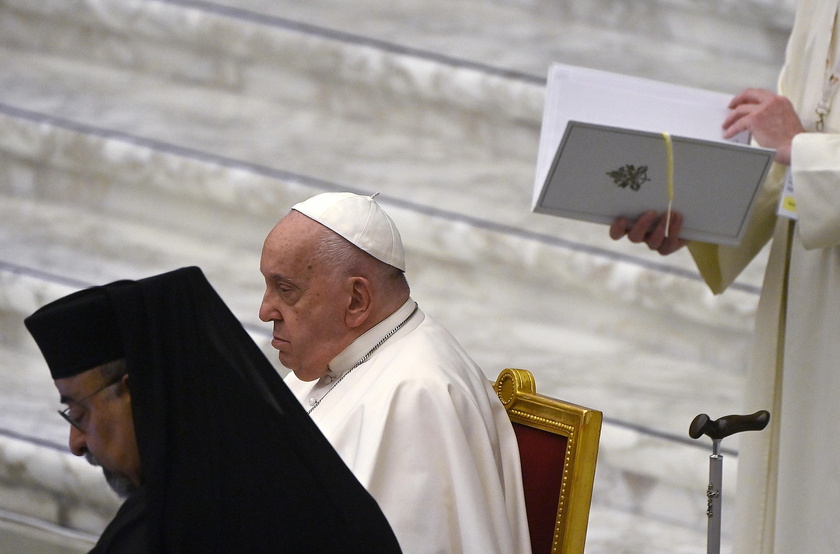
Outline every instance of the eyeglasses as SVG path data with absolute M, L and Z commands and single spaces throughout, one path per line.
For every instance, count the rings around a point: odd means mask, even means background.
M 90 393 L 79 400 L 72 403 L 62 410 L 58 410 L 59 415 L 74 427 L 84 433 L 84 429 L 82 426 L 80 421 L 84 414 L 77 411 L 83 401 L 88 400 L 97 394 L 110 387 L 119 383 L 122 379 L 124 375 L 120 375 L 107 383 L 100 388 Z

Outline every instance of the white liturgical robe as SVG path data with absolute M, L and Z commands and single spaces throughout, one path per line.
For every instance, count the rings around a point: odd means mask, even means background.
M 787 167 L 776 165 L 763 186 L 747 234 L 739 248 L 730 248 L 704 244 L 689 245 L 703 276 L 716 293 L 725 289 L 771 237 L 773 241 L 756 319 L 756 341 L 746 384 L 747 398 L 746 413 L 765 408 L 771 412 L 770 426 L 762 432 L 740 434 L 736 553 L 840 553 L 840 528 L 835 521 L 840 502 L 840 442 L 832 424 L 840 418 L 840 287 L 840 92 L 831 93 L 823 132 L 816 132 L 816 109 L 824 93 L 824 82 L 840 59 L 837 19 L 838 0 L 800 0 L 778 91 L 791 100 L 807 132 L 793 138 L 791 170 L 798 219 L 796 223 L 776 215 L 779 196 Z
M 405 552 L 442 553 L 525 553 L 530 551 L 518 449 L 514 431 L 502 405 L 485 376 L 449 332 L 409 302 L 353 343 L 330 363 L 330 373 L 315 383 L 301 381 L 290 373 L 285 382 L 306 407 L 313 408 L 310 415 L 355 475 L 378 502 Z M 354 367 L 373 347 L 375 352 L 359 366 Z M 391 336 L 387 335 L 405 320 L 405 324 Z

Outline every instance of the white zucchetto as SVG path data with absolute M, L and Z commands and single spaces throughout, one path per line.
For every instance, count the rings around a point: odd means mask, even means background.
M 346 192 L 318 194 L 293 206 L 292 209 L 327 227 L 346 239 L 359 248 L 383 262 L 405 272 L 405 262 L 404 251 L 400 235 L 393 221 L 374 200 L 378 193 L 371 196 L 364 196 Z

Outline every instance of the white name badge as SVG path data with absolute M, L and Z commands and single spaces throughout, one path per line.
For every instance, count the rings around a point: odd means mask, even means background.
M 784 186 L 782 192 L 778 209 L 778 215 L 796 221 L 798 218 L 797 214 L 796 201 L 794 193 L 794 188 L 791 169 L 788 168 L 786 175 Z

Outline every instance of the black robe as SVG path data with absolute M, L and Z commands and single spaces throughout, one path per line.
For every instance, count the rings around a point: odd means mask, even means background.
M 104 286 L 114 310 L 128 367 L 131 402 L 144 479 L 142 494 L 128 500 L 103 535 L 94 552 L 186 552 L 209 553 L 329 552 L 399 552 L 398 542 L 374 499 L 360 485 L 232 313 L 209 284 L 200 269 L 192 267 L 137 281 L 121 281 Z
M 89 554 L 131 554 L 148 552 L 152 551 L 149 543 L 151 535 L 148 525 L 149 521 L 146 513 L 145 490 L 141 489 L 126 498 L 114 518 L 100 537 L 95 547 L 91 550 Z

